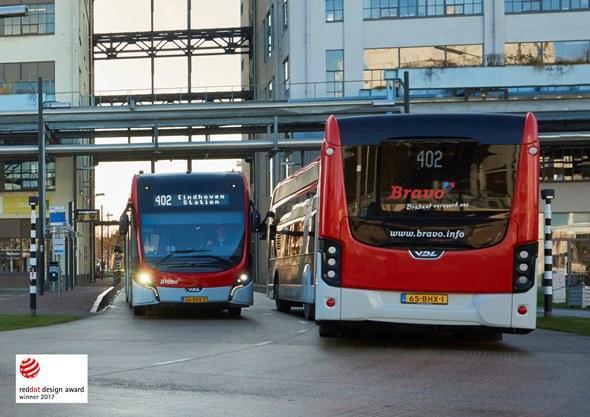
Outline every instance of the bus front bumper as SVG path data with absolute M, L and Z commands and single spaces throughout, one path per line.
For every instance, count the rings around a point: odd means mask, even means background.
M 235 288 L 230 286 L 201 288 L 199 291 L 190 291 L 185 288 L 162 287 L 148 288 L 141 286 L 134 282 L 132 291 L 133 297 L 133 306 L 154 305 L 165 303 L 174 304 L 208 304 L 223 305 L 227 307 L 247 307 L 253 304 L 253 282 L 251 281 L 243 287 Z

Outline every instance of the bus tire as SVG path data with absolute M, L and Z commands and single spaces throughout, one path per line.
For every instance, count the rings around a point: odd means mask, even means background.
M 335 323 L 325 322 L 320 322 L 319 325 L 319 333 L 320 337 L 326 338 L 339 336 L 340 332 L 339 326 Z
M 315 316 L 315 304 L 311 303 L 303 303 L 303 306 L 304 318 L 309 321 L 313 321 Z
M 234 317 L 236 318 L 241 316 L 241 307 L 229 307 L 227 311 L 228 311 L 229 316 Z
M 291 305 L 288 301 L 282 300 L 280 299 L 278 295 L 279 293 L 279 289 L 278 278 L 275 278 L 275 281 L 273 289 L 273 296 L 274 294 L 276 308 L 278 312 L 286 313 L 290 311 Z
M 133 314 L 136 316 L 143 316 L 145 315 L 147 311 L 147 307 L 145 306 L 133 306 Z

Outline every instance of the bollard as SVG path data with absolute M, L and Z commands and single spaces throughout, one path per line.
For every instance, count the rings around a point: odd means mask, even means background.
M 554 198 L 555 194 L 553 189 L 545 189 L 541 191 L 541 197 L 545 200 L 544 218 L 545 216 L 544 238 L 544 274 L 543 278 L 544 294 L 544 317 L 548 318 L 552 316 L 553 293 L 552 278 L 552 265 L 553 261 L 552 256 L 552 211 L 551 202 Z
M 37 197 L 29 197 L 29 204 L 31 208 L 31 216 L 30 220 L 31 224 L 30 234 L 29 263 L 30 285 L 29 290 L 30 298 L 29 302 L 31 315 L 36 315 L 36 301 L 37 285 L 36 272 L 37 268 L 36 247 L 36 215 Z

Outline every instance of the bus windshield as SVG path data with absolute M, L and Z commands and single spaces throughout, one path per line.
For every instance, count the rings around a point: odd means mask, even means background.
M 484 144 L 472 139 L 442 139 L 406 138 L 386 141 L 376 145 L 345 146 L 343 150 L 345 184 L 350 227 L 354 237 L 367 244 L 386 247 L 412 247 L 479 248 L 494 245 L 502 240 L 507 229 L 517 168 L 519 145 L 504 145 Z
M 234 184 L 228 184 L 225 188 L 222 183 L 215 187 L 196 186 L 187 188 L 168 184 L 164 187 L 159 187 L 155 184 L 140 186 L 139 205 L 140 211 L 139 216 L 142 247 L 145 260 L 149 266 L 162 271 L 195 272 L 212 272 L 228 270 L 240 262 L 243 254 L 245 237 L 245 202 L 243 185 L 240 180 Z

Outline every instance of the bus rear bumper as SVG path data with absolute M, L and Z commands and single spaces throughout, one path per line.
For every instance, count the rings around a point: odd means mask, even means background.
M 251 282 L 244 286 L 236 289 L 232 292 L 232 286 L 202 288 L 198 291 L 190 291 L 185 288 L 163 287 L 158 287 L 154 289 L 144 287 L 133 282 L 133 306 L 148 305 L 155 305 L 163 303 L 172 304 L 211 304 L 244 307 L 252 306 L 253 300 L 253 283 Z
M 369 321 L 408 324 L 443 326 L 477 326 L 498 328 L 499 331 L 527 332 L 536 328 L 536 285 L 530 291 L 520 294 L 448 294 L 448 304 L 444 305 L 420 304 L 408 304 L 402 303 L 402 292 L 337 288 L 330 287 L 330 297 L 336 299 L 337 305 L 331 308 L 327 307 L 325 303 L 316 302 L 316 320 L 321 321 L 337 320 L 342 321 Z M 526 307 L 526 313 L 522 314 L 523 308 L 519 314 L 519 307 Z M 318 292 L 318 301 L 321 299 Z

